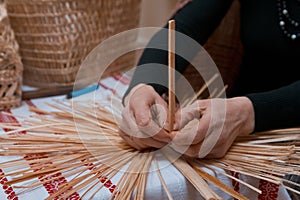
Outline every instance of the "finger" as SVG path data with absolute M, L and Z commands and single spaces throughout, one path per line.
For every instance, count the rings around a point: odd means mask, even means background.
M 201 155 L 198 157 L 205 157 L 211 153 L 214 149 L 219 148 L 225 148 L 225 147 L 228 142 L 228 140 L 230 140 L 231 136 L 227 137 L 224 138 L 223 132 L 224 128 L 223 125 L 224 125 L 223 121 L 219 115 L 206 115 L 199 121 L 203 122 L 202 125 L 203 133 L 204 131 L 206 132 L 204 142 L 203 140 L 202 146 L 200 150 Z
M 206 136 L 209 125 L 209 122 L 207 122 L 206 118 L 200 119 L 194 119 L 189 122 L 184 128 L 176 132 L 172 132 L 173 138 L 172 143 L 174 143 L 180 145 L 194 145 L 203 142 L 203 141 Z
M 156 140 L 158 141 L 167 142 L 167 143 L 171 141 L 171 137 L 169 133 L 164 130 L 164 129 L 159 127 L 155 122 L 151 120 L 149 124 L 147 126 L 141 127 L 137 126 L 135 122 L 134 124 L 134 119 L 132 119 L 133 117 L 129 114 L 126 113 L 123 121 L 121 121 L 120 125 L 120 129 L 124 132 L 131 136 L 142 139 L 143 138 L 147 138 L 152 137 Z
M 131 136 L 139 137 L 143 137 L 142 136 L 136 123 L 132 113 L 129 108 L 130 107 L 125 107 L 122 113 L 122 120 L 119 125 L 121 130 Z
M 173 139 L 172 142 L 173 143 L 177 145 L 189 145 L 193 144 L 195 138 L 197 133 L 197 129 L 199 121 L 195 119 L 194 119 L 182 129 L 178 131 L 173 131 L 171 134 Z
M 181 108 L 179 107 L 177 107 L 175 111 L 175 116 L 174 120 L 173 129 L 172 131 L 177 131 L 181 128 L 180 127 L 176 121 L 180 121 L 178 120 L 176 120 L 176 113 L 180 111 L 177 111 Z M 164 129 L 170 132 L 169 127 L 170 127 L 169 123 L 169 119 L 168 121 L 169 117 L 167 113 L 167 118 L 165 123 L 164 125 Z
M 198 102 L 196 102 L 191 105 L 190 105 L 178 110 L 175 114 L 175 125 L 180 129 L 187 125 L 190 121 L 196 118 L 197 119 L 199 119 L 201 115 L 200 112 L 200 108 Z
M 148 125 L 143 127 L 139 127 L 141 132 L 143 132 L 143 135 L 147 135 L 149 137 L 143 137 L 146 138 L 152 138 L 158 141 L 165 142 L 170 142 L 172 138 L 171 137 L 171 136 L 167 131 L 162 128 L 160 128 L 152 119 L 151 121 Z
M 131 90 L 127 95 L 126 97 L 125 95 L 124 101 L 124 105 L 127 106 L 129 101 L 131 101 L 131 97 L 140 89 L 146 86 L 145 84 L 141 83 L 139 84 L 138 84 L 131 89 Z
M 171 147 L 172 148 L 179 153 L 183 154 L 187 156 L 195 158 L 199 158 L 198 155 L 199 155 L 199 151 L 201 147 L 201 144 L 191 145 L 177 145 L 173 143 L 170 145 Z
M 221 158 L 225 156 L 227 152 L 227 149 L 221 148 L 215 148 L 208 154 L 207 154 L 206 158 Z
M 158 104 L 162 106 L 162 108 L 161 109 L 157 109 L 158 124 L 166 130 L 170 132 L 169 127 L 169 122 L 168 120 L 169 118 L 168 105 L 166 101 L 168 101 L 168 97 L 164 98 L 157 98 L 156 100 L 156 104 Z
M 123 119 L 120 124 L 120 128 L 123 132 L 127 133 L 127 135 L 142 139 L 153 137 L 154 140 L 160 141 L 166 143 L 170 142 L 171 140 L 170 134 L 163 129 L 158 126 L 155 122 L 151 120 L 151 122 L 146 126 L 142 127 L 138 127 L 136 123 L 134 121 L 133 117 L 128 108 L 125 108 L 122 114 L 123 115 Z
M 203 147 L 200 151 L 204 154 L 205 152 L 205 148 L 208 148 L 208 150 L 206 150 L 208 152 L 206 157 L 211 158 L 220 158 L 224 157 L 232 145 L 232 144 L 234 141 L 235 137 L 231 136 L 235 134 L 232 134 L 225 136 L 223 134 L 217 137 L 215 133 L 212 133 L 210 136 L 215 139 L 213 141 L 209 141 L 211 140 L 210 137 L 208 137 L 202 145 Z M 213 147 L 214 148 L 209 148 L 209 147 Z
M 151 116 L 149 120 L 146 124 L 139 125 L 139 130 L 145 134 L 143 135 L 147 135 L 158 141 L 166 142 L 170 142 L 171 138 L 169 134 L 163 129 L 162 128 L 164 125 L 166 121 L 167 117 L 167 104 L 162 97 L 157 94 L 154 94 L 154 103 L 150 102 L 146 102 L 149 104 L 138 104 L 136 108 L 135 112 L 139 109 L 147 109 L 151 111 Z M 136 118 L 144 114 L 140 112 L 136 114 Z M 141 106 L 141 108 L 137 108 L 139 106 Z
M 211 157 L 218 158 L 223 157 L 229 148 L 231 143 L 227 141 L 231 141 L 232 134 L 224 138 L 223 132 L 223 128 L 224 120 L 218 113 L 221 109 L 223 106 L 224 105 L 219 103 L 209 106 L 205 109 L 200 111 L 202 116 L 199 120 L 199 126 L 198 124 L 197 134 L 193 134 L 193 129 L 185 129 L 191 124 L 187 124 L 176 136 L 172 143 L 173 144 L 178 146 L 177 149 L 181 149 L 188 146 L 188 144 L 192 139 L 191 137 L 195 136 L 190 146 L 186 152 L 187 155 L 195 157 L 197 149 L 196 147 L 200 147 L 197 157 L 201 158 L 206 157 Z M 212 113 L 217 113 L 217 114 L 212 115 Z
M 161 128 L 158 127 L 155 123 L 151 123 L 144 127 L 139 127 L 136 123 L 134 118 L 132 112 L 130 112 L 129 108 L 126 108 L 126 110 L 124 110 L 125 115 L 124 113 L 123 119 L 120 124 L 120 129 L 124 132 L 131 137 L 140 138 L 140 139 L 147 138 L 151 137 L 151 136 L 156 134 L 159 133 Z
M 192 157 L 205 158 L 203 157 L 218 158 L 223 157 L 230 146 L 226 146 L 226 141 L 224 144 L 224 139 L 220 138 L 222 136 L 220 131 L 215 125 L 213 120 L 210 115 L 203 115 L 203 117 L 199 120 L 199 124 L 197 132 L 194 139 L 189 147 L 186 151 L 185 154 Z M 173 140 L 172 144 L 182 146 L 181 148 L 188 145 L 183 143 L 184 139 L 180 137 L 177 137 L 176 140 Z M 193 134 L 190 132 L 183 132 L 189 135 Z M 176 144 L 176 141 L 180 141 L 178 142 Z M 228 140 L 229 138 L 225 139 Z
M 166 106 L 158 103 L 155 103 L 155 104 L 151 106 L 150 111 L 151 109 L 152 120 L 156 122 L 158 125 L 158 126 L 162 128 L 166 122 L 167 118 L 167 108 L 165 107 Z
M 168 144 L 168 143 L 156 140 L 152 138 L 145 138 L 143 139 L 135 138 L 133 136 L 132 140 L 133 138 L 133 142 L 138 143 L 139 143 L 144 146 L 147 146 L 148 148 L 151 147 L 157 148 L 161 148 Z
M 151 104 L 150 106 L 147 102 L 143 102 L 143 101 L 141 102 L 136 102 L 135 105 L 132 105 L 131 108 L 135 120 L 137 125 L 143 127 L 143 126 L 147 126 L 151 120 L 151 115 L 150 108 Z
M 168 105 L 166 101 L 161 97 L 158 94 L 155 99 L 156 111 L 157 124 L 158 123 L 160 127 L 164 127 L 165 123 L 167 122 L 168 116 Z
M 132 140 L 132 136 L 127 135 L 127 134 L 122 131 L 119 131 L 119 135 L 121 136 L 124 141 L 132 147 L 138 150 L 142 150 L 148 148 L 148 146 L 145 146 L 145 145 L 141 143 L 137 143 L 137 142 Z
M 142 138 L 144 139 L 137 138 L 130 136 L 125 133 L 121 131 L 120 130 L 119 134 L 129 145 L 138 150 L 141 150 L 152 147 L 157 148 L 161 148 L 168 144 L 164 142 L 158 141 L 152 138 Z

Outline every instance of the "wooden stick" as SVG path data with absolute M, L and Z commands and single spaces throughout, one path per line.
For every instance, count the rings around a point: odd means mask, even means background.
M 168 188 L 166 183 L 161 173 L 157 159 L 155 157 L 154 161 L 157 169 L 157 173 L 161 182 L 163 186 L 165 191 L 167 194 L 169 200 L 173 200 L 172 194 L 171 193 Z
M 190 99 L 187 103 L 183 105 L 183 107 L 191 104 L 205 91 L 218 76 L 218 74 L 214 74 L 205 85 L 204 83 L 203 85 L 200 89 L 195 95 L 192 99 Z
M 218 174 L 221 174 L 234 180 L 258 193 L 259 194 L 260 194 L 262 193 L 263 192 L 250 184 L 245 182 L 245 181 L 240 180 L 240 179 L 228 174 L 220 168 L 215 168 L 215 167 L 211 165 L 206 163 L 205 161 L 203 162 L 198 159 L 194 161 L 199 164 L 200 164 L 206 168 L 209 169 Z
M 177 158 L 175 157 L 179 155 L 170 148 L 164 148 L 163 147 L 162 152 L 166 157 L 189 181 L 201 195 L 205 200 L 212 200 L 221 199 L 209 186 L 205 180 L 182 158 Z
M 223 89 L 217 94 L 215 98 L 217 98 L 222 97 L 220 96 L 224 94 L 222 93 L 226 93 L 225 92 L 228 87 L 228 85 L 225 85 Z
M 48 199 L 59 197 L 63 198 L 71 195 L 76 191 L 83 191 L 84 196 L 90 196 L 91 200 L 108 181 L 124 170 L 117 187 L 112 194 L 111 199 L 127 199 L 131 197 L 142 199 L 145 195 L 146 184 L 151 162 L 157 162 L 153 156 L 153 152 L 139 152 L 132 148 L 121 139 L 116 132 L 117 127 L 110 113 L 103 107 L 97 107 L 95 116 L 91 113 L 93 105 L 80 104 L 76 105 L 75 115 L 71 112 L 72 105 L 66 102 L 55 107 L 59 112 L 47 112 L 41 111 L 42 115 L 34 115 L 32 120 L 21 120 L 20 124 L 0 123 L 0 127 L 12 130 L 0 134 L 0 155 L 15 156 L 24 156 L 27 152 L 29 156 L 23 161 L 18 158 L 0 163 L 0 168 L 6 170 L 5 176 L 11 179 L 4 185 L 12 185 L 23 190 L 20 194 L 36 188 L 41 184 L 61 179 L 62 175 L 56 175 L 60 173 L 71 179 L 67 182 L 60 185 L 55 193 L 51 195 Z M 170 161 L 195 187 L 205 199 L 220 199 L 205 181 L 209 181 L 217 187 L 238 197 L 239 195 L 220 183 L 213 177 L 199 169 L 193 169 L 194 165 L 213 169 L 255 191 L 261 193 L 259 189 L 232 176 L 225 173 L 228 170 L 259 179 L 265 180 L 278 185 L 287 181 L 283 178 L 285 174 L 293 174 L 300 175 L 300 157 L 299 136 L 300 128 L 292 128 L 262 132 L 248 136 L 240 136 L 222 159 L 197 159 L 185 157 L 177 159 L 178 154 L 168 147 L 162 151 Z M 170 199 L 172 198 L 159 171 L 157 173 Z M 13 134 L 21 131 L 27 131 L 24 135 Z M 74 124 L 74 117 L 80 123 Z M 104 128 L 100 133 L 98 127 Z M 288 182 L 297 186 L 298 183 Z M 291 190 L 290 185 L 285 188 Z M 0 175 L 1 179 L 5 175 Z M 105 126 L 113 126 L 111 128 Z
M 168 58 L 169 59 L 168 64 L 168 72 L 169 80 L 168 84 L 169 92 L 168 90 L 169 100 L 169 130 L 170 132 L 173 130 L 175 113 L 175 22 L 174 20 L 170 20 L 169 23 L 169 34 Z
M 207 181 L 213 183 L 215 185 L 220 189 L 229 194 L 233 197 L 240 200 L 248 200 L 248 198 L 247 198 L 233 189 L 231 188 L 227 185 L 222 182 L 215 177 L 214 177 L 198 167 L 194 166 L 193 165 L 193 169 L 195 169 L 199 175 Z

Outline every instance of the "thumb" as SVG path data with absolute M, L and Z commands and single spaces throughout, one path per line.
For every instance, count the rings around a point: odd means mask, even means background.
M 200 105 L 199 101 L 194 102 L 194 103 L 183 108 L 178 110 L 175 115 L 175 122 L 174 127 L 178 128 L 176 129 L 181 129 L 185 126 L 191 121 L 196 118 L 199 119 L 201 116 L 201 112 Z
M 132 111 L 137 125 L 142 127 L 146 126 L 150 123 L 151 119 L 150 109 L 148 105 L 142 103 L 140 104 L 138 103 L 133 109 Z
M 153 121 L 155 121 L 158 125 L 158 126 L 162 128 L 163 126 L 164 128 L 167 118 L 167 109 L 164 105 L 160 104 L 157 104 L 157 103 L 151 106 L 151 112 Z

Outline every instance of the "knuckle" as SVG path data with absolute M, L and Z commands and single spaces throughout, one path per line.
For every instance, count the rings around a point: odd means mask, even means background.
M 217 151 L 211 155 L 211 157 L 216 158 L 221 158 L 225 156 L 226 155 L 226 151 L 222 150 L 218 150 L 220 151 Z
M 127 133 L 128 133 L 130 129 L 127 125 L 126 123 L 122 122 L 119 124 L 120 132 L 119 130 L 119 135 L 124 136 L 126 132 Z
M 197 153 L 193 151 L 188 151 L 184 154 L 186 155 L 193 158 L 198 157 L 198 153 Z
M 217 158 L 221 158 L 225 156 L 225 153 L 218 153 L 218 155 L 217 153 L 215 157 Z
M 150 119 L 146 117 L 141 115 L 137 115 L 136 118 L 137 125 L 141 127 L 145 127 L 149 125 L 151 120 Z
M 142 151 L 144 149 L 138 146 L 134 146 L 135 149 L 139 151 Z

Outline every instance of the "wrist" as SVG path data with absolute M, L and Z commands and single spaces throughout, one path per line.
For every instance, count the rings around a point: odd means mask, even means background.
M 241 135 L 247 135 L 253 133 L 255 126 L 255 119 L 254 108 L 252 103 L 250 99 L 246 97 L 236 97 L 232 99 L 238 100 L 235 102 L 238 102 L 238 108 L 240 113 L 240 117 L 242 121 L 243 125 L 243 130 L 241 131 Z

